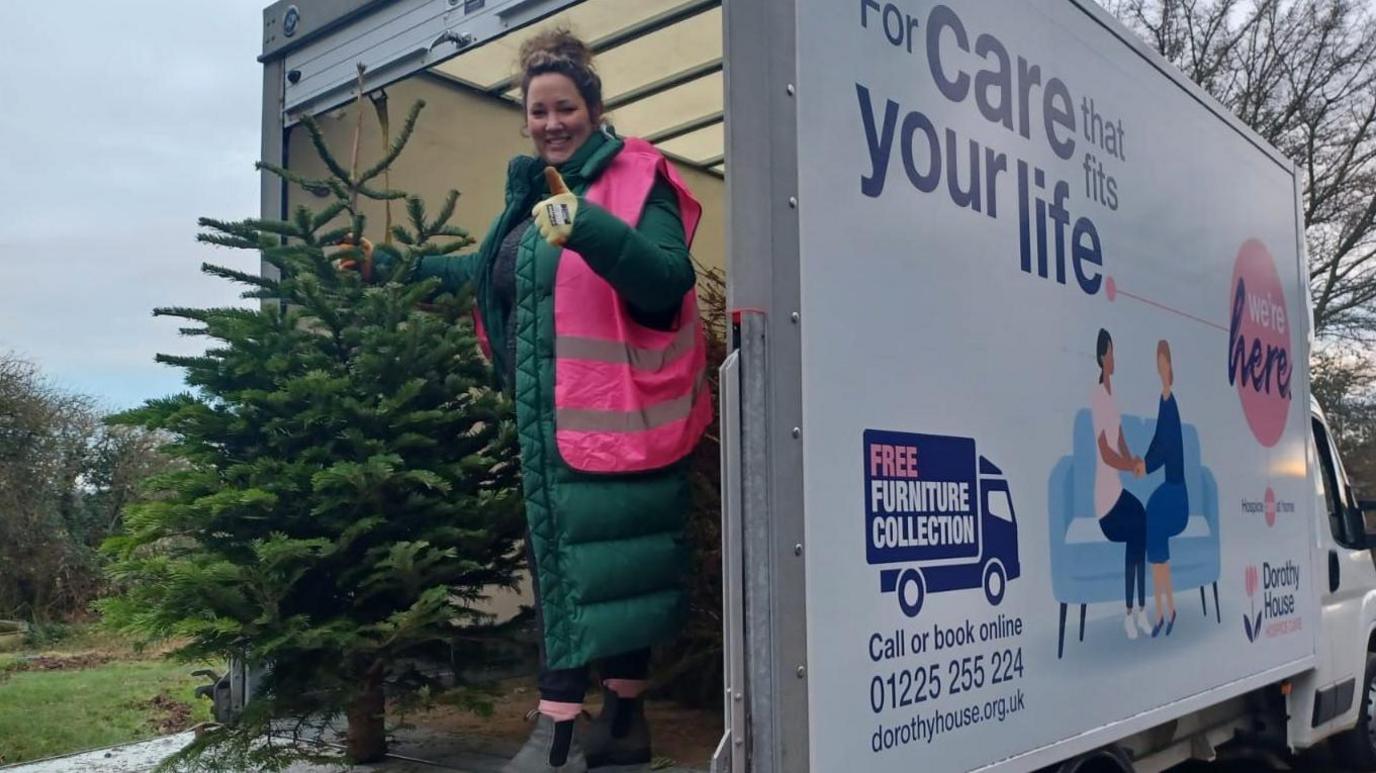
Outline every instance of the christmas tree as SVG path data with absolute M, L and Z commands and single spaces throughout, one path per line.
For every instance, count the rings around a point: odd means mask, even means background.
M 348 168 L 339 161 L 312 119 L 302 122 L 330 176 L 314 180 L 266 163 L 259 168 L 332 198 L 319 212 L 298 207 L 289 220 L 202 221 L 204 243 L 259 252 L 279 276 L 261 276 L 206 264 L 203 272 L 249 287 L 244 297 L 265 301 L 260 308 L 160 308 L 153 313 L 188 320 L 184 334 L 209 338 L 212 347 L 198 357 L 158 356 L 159 361 L 181 367 L 193 392 L 151 401 L 116 420 L 170 433 L 177 469 L 149 481 L 153 499 L 127 513 L 127 533 L 108 542 L 122 594 L 102 605 L 109 623 L 144 637 L 181 639 L 178 655 L 192 662 L 237 657 L 266 670 L 258 693 L 236 722 L 203 735 L 174 762 L 180 767 L 266 769 L 306 755 L 301 744 L 276 744 L 266 734 L 292 718 L 294 730 L 346 715 L 350 758 L 371 761 L 385 754 L 384 697 L 428 697 L 437 686 L 400 664 L 417 650 L 486 620 L 476 603 L 494 586 L 514 587 L 524 523 L 517 485 L 517 451 L 509 401 L 491 387 L 463 297 L 432 300 L 435 284 L 399 282 L 421 256 L 451 253 L 473 243 L 466 231 L 450 225 L 458 195 L 452 191 L 433 217 L 419 199 L 375 185 L 405 148 L 424 103 L 415 104 L 397 137 L 373 165 L 360 170 L 357 133 Z M 404 201 L 406 225 L 388 226 L 383 239 L 369 240 L 360 200 Z M 386 132 L 385 101 L 377 110 Z M 359 271 L 339 270 L 351 260 Z

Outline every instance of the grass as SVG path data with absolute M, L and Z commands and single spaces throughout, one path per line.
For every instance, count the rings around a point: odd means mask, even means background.
M 155 652 L 139 653 L 127 641 L 93 628 L 82 628 L 59 641 L 37 650 L 0 654 L 0 765 L 13 763 L 154 737 L 162 732 L 175 731 L 209 718 L 209 701 L 194 697 L 194 689 L 202 680 L 188 675 L 196 667 L 172 661 Z M 50 670 L 17 670 L 29 665 L 24 659 L 33 656 L 60 659 L 92 655 L 111 659 L 103 664 Z M 156 708 L 150 703 L 162 693 L 167 693 Z

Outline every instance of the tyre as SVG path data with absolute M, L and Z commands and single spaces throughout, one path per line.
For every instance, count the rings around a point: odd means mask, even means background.
M 1376 654 L 1367 653 L 1364 679 L 1358 697 L 1360 702 L 1357 726 L 1333 737 L 1332 746 L 1335 754 L 1344 765 L 1360 770 L 1369 770 L 1376 769 L 1376 727 L 1373 723 L 1373 714 L 1376 710 L 1376 674 Z
M 999 606 L 1005 594 L 1007 579 L 1006 572 L 1002 564 L 995 558 L 986 565 L 983 575 L 983 587 L 986 598 L 992 606 Z
M 1054 769 L 1055 773 L 1131 773 L 1133 767 L 1127 756 L 1119 749 L 1112 747 L 1107 747 L 1080 755 L 1063 763 Z M 1045 773 L 1049 773 L 1052 769 L 1048 768 Z
M 909 617 L 915 617 L 920 613 L 926 594 L 925 582 L 920 571 L 916 569 L 908 569 L 903 572 L 898 581 L 896 591 L 901 609 Z

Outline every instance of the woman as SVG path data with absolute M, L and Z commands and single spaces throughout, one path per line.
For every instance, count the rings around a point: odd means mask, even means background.
M 676 173 L 650 144 L 617 137 L 604 125 L 601 86 L 586 45 L 564 30 L 539 34 L 521 47 L 524 121 L 537 157 L 517 157 L 509 163 L 505 207 L 474 256 L 424 258 L 411 278 L 439 277 L 447 291 L 475 285 L 477 315 L 498 380 L 515 398 L 531 567 L 541 635 L 538 720 L 528 742 L 503 770 L 520 773 L 647 765 L 651 758 L 650 738 L 640 699 L 646 684 L 650 645 L 674 635 L 686 605 L 679 579 L 686 559 L 681 530 L 690 499 L 682 464 L 711 420 L 704 337 L 697 311 L 689 248 L 701 209 Z M 590 664 L 598 660 L 605 708 L 576 739 L 573 725 L 582 708 Z
M 1124 628 L 1128 639 L 1136 639 L 1139 631 L 1150 634 L 1151 630 L 1145 611 L 1145 511 L 1140 501 L 1122 486 L 1119 472 L 1131 472 L 1139 478 L 1142 474 L 1142 461 L 1130 454 L 1121 430 L 1121 416 L 1112 393 L 1112 379 L 1115 369 L 1114 351 L 1111 336 L 1106 330 L 1100 329 L 1096 346 L 1096 359 L 1100 369 L 1099 383 L 1091 397 L 1092 417 L 1097 449 L 1094 501 L 1102 532 L 1109 541 L 1124 543 L 1126 614 Z M 1134 591 L 1138 602 L 1136 613 L 1133 605 Z
M 1169 539 L 1184 530 L 1188 520 L 1189 507 L 1184 475 L 1184 456 L 1180 415 L 1173 391 L 1173 368 L 1170 348 L 1167 341 L 1158 341 L 1156 358 L 1162 389 L 1155 432 L 1144 460 L 1145 472 L 1153 472 L 1164 467 L 1164 481 L 1150 496 L 1146 507 L 1147 541 L 1147 560 L 1151 562 L 1157 618 L 1152 630 L 1152 637 L 1158 636 L 1164 627 L 1167 636 L 1172 632 L 1176 616 L 1170 567 Z

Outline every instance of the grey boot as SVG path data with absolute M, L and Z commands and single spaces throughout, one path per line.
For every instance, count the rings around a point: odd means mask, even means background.
M 583 734 L 583 747 L 586 752 L 589 769 L 609 772 L 628 773 L 648 770 L 652 757 L 650 733 L 642 699 L 625 699 L 604 688 L 602 713 L 589 724 Z
M 514 758 L 502 768 L 502 773 L 586 773 L 588 766 L 581 747 L 574 733 L 574 721 L 558 722 L 543 714 L 532 712 L 536 721 L 535 727 L 527 741 Z

